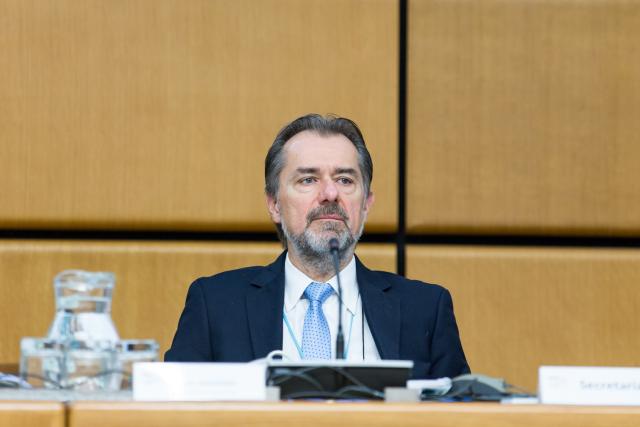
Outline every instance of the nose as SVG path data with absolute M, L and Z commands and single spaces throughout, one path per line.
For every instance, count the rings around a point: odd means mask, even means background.
M 328 180 L 323 182 L 319 196 L 319 203 L 329 202 L 333 202 L 337 200 L 339 194 L 338 189 L 336 183 L 332 180 Z

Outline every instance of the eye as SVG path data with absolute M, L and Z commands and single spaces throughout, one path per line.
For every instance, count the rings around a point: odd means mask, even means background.
M 313 177 L 302 177 L 298 182 L 302 184 L 307 185 L 311 184 L 315 182 L 315 178 Z
M 348 177 L 339 177 L 337 180 L 337 182 L 343 185 L 349 185 L 353 184 L 354 180 Z

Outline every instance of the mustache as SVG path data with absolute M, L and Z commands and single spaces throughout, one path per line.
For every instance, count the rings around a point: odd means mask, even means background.
M 330 215 L 334 215 L 339 216 L 341 220 L 345 222 L 349 219 L 347 213 L 336 203 L 330 203 L 332 204 L 322 205 L 310 211 L 307 216 L 307 226 L 313 221 L 321 217 Z

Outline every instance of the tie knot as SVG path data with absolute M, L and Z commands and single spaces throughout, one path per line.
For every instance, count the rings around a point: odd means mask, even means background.
M 313 282 L 308 285 L 304 292 L 305 297 L 312 302 L 318 302 L 322 305 L 328 297 L 333 293 L 333 288 L 327 283 L 323 283 Z

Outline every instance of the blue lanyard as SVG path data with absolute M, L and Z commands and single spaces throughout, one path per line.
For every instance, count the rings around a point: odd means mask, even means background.
M 300 359 L 304 359 L 304 357 L 301 346 L 296 338 L 292 327 L 283 308 L 283 319 L 290 335 L 298 352 Z M 351 317 L 348 338 L 345 349 L 345 359 L 347 359 L 349 352 L 350 345 L 352 333 L 353 323 L 356 314 L 351 313 Z M 364 336 L 361 338 L 364 339 Z M 358 299 L 359 302 L 359 296 Z

